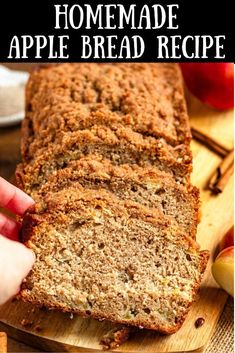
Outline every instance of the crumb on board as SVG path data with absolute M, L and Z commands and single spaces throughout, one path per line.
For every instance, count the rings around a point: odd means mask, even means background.
M 37 325 L 35 327 L 35 331 L 37 332 L 41 332 L 43 329 L 41 326 Z
M 30 327 L 37 332 L 40 332 L 44 329 L 41 326 L 41 321 L 39 320 L 35 322 L 32 320 L 26 319 L 22 319 L 20 323 L 21 323 L 22 326 L 26 327 Z
M 204 325 L 205 321 L 205 319 L 201 317 L 199 318 L 195 321 L 195 327 L 198 328 Z
M 131 329 L 129 327 L 125 326 L 118 326 L 111 330 L 106 334 L 104 335 L 100 341 L 100 344 L 104 350 L 108 350 L 117 348 L 118 347 L 122 344 L 126 342 L 129 338 Z
M 33 325 L 33 321 L 31 320 L 26 319 L 22 319 L 21 321 L 21 325 L 25 327 L 28 327 Z

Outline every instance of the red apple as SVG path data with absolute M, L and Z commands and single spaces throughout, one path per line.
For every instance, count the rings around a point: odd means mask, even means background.
M 203 102 L 213 107 L 222 110 L 226 110 L 234 108 L 234 63 L 182 63 L 180 64 L 185 82 L 190 91 L 199 99 Z
M 216 281 L 226 292 L 232 296 L 234 296 L 234 248 L 232 245 L 231 247 L 224 249 L 217 257 L 215 261 L 212 266 L 212 273 Z
M 234 246 L 234 225 L 233 227 L 229 229 L 229 230 L 224 236 L 219 245 L 219 250 L 221 251 L 226 248 L 233 246 Z

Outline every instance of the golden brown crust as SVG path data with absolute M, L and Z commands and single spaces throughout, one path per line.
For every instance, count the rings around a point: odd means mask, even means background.
M 135 131 L 152 136 L 165 138 L 168 142 L 177 145 L 183 142 L 188 144 L 191 137 L 182 85 L 182 78 L 177 64 L 64 64 L 54 66 L 50 68 L 42 68 L 32 73 L 26 91 L 26 103 L 27 119 L 31 121 L 31 126 L 24 124 L 23 129 L 30 129 L 35 136 L 40 136 L 41 129 L 51 136 L 53 131 L 61 129 L 71 131 L 88 128 L 97 123 L 108 125 L 112 125 L 116 122 L 130 127 Z M 25 147 L 31 143 L 28 133 L 24 134 L 22 143 L 24 154 L 27 159 Z

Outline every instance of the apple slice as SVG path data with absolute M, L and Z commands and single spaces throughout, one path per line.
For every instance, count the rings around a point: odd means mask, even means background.
M 212 266 L 212 273 L 216 281 L 226 292 L 232 296 L 234 296 L 234 245 L 223 250 L 217 257 L 213 265 Z

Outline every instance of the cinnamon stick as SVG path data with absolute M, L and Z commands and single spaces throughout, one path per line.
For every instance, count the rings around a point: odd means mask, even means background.
M 234 170 L 234 149 L 232 149 L 223 160 L 220 165 L 217 169 L 216 172 L 211 178 L 209 182 L 209 188 L 214 194 L 218 194 L 222 192 L 224 189 L 231 175 L 233 174 Z
M 222 157 L 226 157 L 229 152 L 229 150 L 223 146 L 221 145 L 216 141 L 214 139 L 192 127 L 191 130 L 193 138 L 204 145 L 209 149 L 216 153 L 220 156 Z

